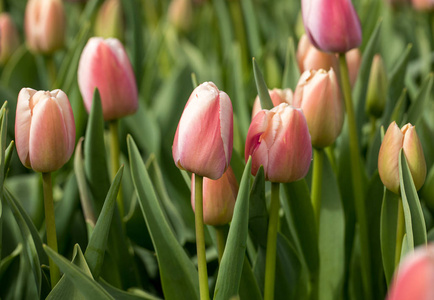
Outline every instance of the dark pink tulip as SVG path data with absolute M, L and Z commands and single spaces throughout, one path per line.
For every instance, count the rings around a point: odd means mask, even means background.
M 342 53 L 359 46 L 362 39 L 361 27 L 359 19 L 355 10 L 350 0 L 302 0 L 302 15 L 306 33 L 314 46 L 323 51 L 328 52 L 335 52 Z
M 30 88 L 22 88 L 18 96 L 16 115 L 15 130 L 16 148 L 20 159 L 23 165 L 38 172 L 50 172 L 55 171 L 63 166 L 69 159 L 74 151 L 75 143 L 75 124 L 72 110 L 67 95 L 62 91 L 58 89 L 50 92 L 46 91 L 37 91 Z
M 397 273 L 395 273 L 394 279 L 391 285 L 387 298 L 387 300 L 430 300 L 434 299 L 434 245 L 433 244 L 426 246 L 421 246 L 412 253 L 408 254 L 400 264 Z
M 252 174 L 255 175 L 261 165 L 263 165 L 266 179 L 272 182 L 292 182 L 303 178 L 308 172 L 312 156 L 312 152 L 311 141 L 306 120 L 301 110 L 284 103 L 269 110 L 262 110 L 254 117 L 248 131 L 245 149 L 245 156 L 246 162 L 251 155 L 252 157 Z
M 224 91 L 219 91 L 216 85 L 211 82 L 205 82 L 197 87 L 192 93 L 185 107 L 177 128 L 172 149 L 173 158 L 177 167 L 197 174 L 198 175 L 214 179 L 220 178 L 228 167 L 231 159 L 233 144 L 233 114 L 231 102 L 229 97 Z
M 138 94 L 135 77 L 130 61 L 123 46 L 117 39 L 111 38 L 104 40 L 103 38 L 93 37 L 87 43 L 81 55 L 78 70 L 78 80 L 79 86 L 84 102 L 86 109 L 90 111 L 92 104 L 94 91 L 97 87 L 100 93 L 104 118 L 107 121 L 117 119 L 134 113 L 138 108 Z
M 238 191 L 238 184 L 234 174 L 230 166 L 218 180 L 213 180 L 205 177 L 203 180 L 203 216 L 205 224 L 216 226 L 227 224 L 232 220 L 233 213 Z M 193 173 L 191 183 L 191 203 L 194 212 L 195 210 L 195 184 L 194 175 Z

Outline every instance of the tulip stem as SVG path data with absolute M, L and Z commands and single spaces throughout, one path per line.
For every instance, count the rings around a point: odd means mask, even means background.
M 53 201 L 52 188 L 51 173 L 49 172 L 47 173 L 42 173 L 43 187 L 44 198 L 45 218 L 46 227 L 47 243 L 49 247 L 57 253 L 58 253 L 57 241 L 55 220 L 54 211 L 54 205 Z M 55 285 L 56 285 L 60 278 L 60 272 L 58 267 L 50 257 L 49 261 L 51 284 L 51 288 L 53 289 Z
M 265 275 L 264 300 L 270 300 L 274 299 L 275 268 L 276 264 L 276 249 L 279 213 L 280 205 L 279 193 L 280 183 L 272 182 L 271 185 L 271 198 L 269 218 L 267 240 L 266 256 Z
M 345 53 L 339 53 L 339 62 L 341 74 L 341 86 L 344 96 L 347 115 L 348 120 L 350 152 L 351 163 L 350 167 L 352 174 L 352 181 L 357 220 L 359 224 L 360 234 L 361 256 L 361 262 L 363 285 L 365 289 L 365 298 L 370 299 L 372 298 L 372 294 L 370 278 L 371 278 L 370 253 L 369 247 L 370 243 L 366 213 L 366 209 L 364 201 L 364 194 L 362 184 L 362 171 L 360 163 L 360 154 L 357 129 L 351 91 L 351 87 L 349 79 L 348 68 L 346 60 Z
M 51 55 L 50 55 L 46 57 L 46 64 L 50 82 L 49 83 L 50 89 L 54 89 L 57 76 L 56 63 L 55 65 L 54 57 Z
M 405 232 L 405 221 L 404 217 L 403 206 L 401 196 L 398 200 L 398 211 L 397 226 L 396 237 L 395 258 L 395 270 L 398 266 L 400 261 L 401 255 L 402 244 Z
M 118 136 L 118 120 L 114 120 L 109 122 L 110 136 L 111 170 L 111 178 L 114 179 L 120 167 L 119 158 L 120 160 L 120 152 Z M 117 201 L 119 212 L 122 219 L 124 216 L 124 208 L 121 189 L 120 187 L 117 197 Z
M 319 228 L 320 217 L 321 201 L 322 178 L 324 152 L 322 149 L 318 149 L 314 148 L 313 172 L 312 179 L 312 203 L 315 215 L 317 228 Z
M 203 177 L 195 174 L 195 214 L 196 238 L 197 252 L 198 266 L 199 276 L 200 298 L 202 300 L 209 300 L 209 291 L 207 270 L 207 266 L 205 248 L 204 226 L 203 215 Z
M 218 254 L 218 258 L 219 264 L 220 264 L 223 254 L 225 248 L 226 240 L 226 236 L 225 231 L 223 226 L 218 226 L 214 228 L 217 230 L 216 231 L 217 245 Z

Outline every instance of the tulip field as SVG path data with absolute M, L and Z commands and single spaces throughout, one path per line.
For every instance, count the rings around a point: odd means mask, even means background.
M 249 300 L 434 299 L 434 0 L 0 0 L 0 299 L 88 299 Z

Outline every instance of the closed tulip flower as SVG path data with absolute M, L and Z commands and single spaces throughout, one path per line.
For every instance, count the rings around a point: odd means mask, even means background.
M 297 50 L 297 60 L 300 72 L 302 73 L 308 70 L 317 70 L 321 69 L 328 70 L 333 67 L 334 69 L 337 65 L 338 61 L 337 57 L 333 54 L 324 52 L 319 50 L 313 46 L 308 37 L 304 34 L 300 39 Z
M 89 39 L 81 55 L 78 70 L 78 83 L 87 111 L 90 111 L 92 104 L 94 91 L 97 87 L 100 94 L 104 119 L 107 121 L 114 120 L 134 113 L 138 108 L 138 94 L 135 77 L 130 61 L 124 48 L 118 39 L 110 38 L 105 40 L 102 38 L 94 37 Z
M 100 37 L 107 38 L 116 38 L 120 40 L 123 40 L 124 27 L 122 9 L 121 5 L 120 0 L 106 0 L 102 5 L 98 12 L 97 17 L 95 23 L 95 35 Z
M 263 165 L 266 179 L 272 182 L 292 182 L 303 178 L 308 172 L 312 156 L 312 152 L 311 141 L 306 120 L 301 110 L 284 103 L 269 110 L 262 110 L 254 117 L 248 131 L 245 150 L 245 156 L 246 162 L 251 155 L 252 157 L 252 174 L 255 175 L 261 165 Z
M 380 118 L 385 108 L 388 89 L 387 90 L 388 82 L 386 71 L 383 61 L 380 55 L 376 54 L 373 60 L 370 72 L 367 94 L 365 110 L 371 115 L 376 118 Z
M 353 87 L 357 79 L 358 74 L 360 67 L 362 59 L 360 50 L 357 48 L 347 51 L 345 55 L 348 67 L 349 78 L 351 86 L 352 87 Z
M 0 64 L 6 63 L 7 61 L 17 48 L 20 44 L 18 31 L 12 19 L 9 14 L 5 13 L 1 13 L 0 16 Z
M 407 300 L 411 299 L 426 300 L 434 299 L 434 245 L 431 244 L 427 246 L 421 246 L 412 253 L 408 254 L 400 264 L 395 275 L 386 300 Z
M 355 10 L 350 0 L 302 0 L 302 14 L 305 30 L 310 40 L 315 47 L 326 52 L 334 52 L 343 53 L 360 45 L 362 38 L 361 27 L 359 19 Z
M 234 174 L 230 166 L 218 180 L 213 180 L 205 177 L 203 180 L 203 215 L 204 223 L 208 225 L 217 226 L 223 225 L 229 223 L 232 219 L 236 199 L 238 191 L 238 184 Z M 195 209 L 195 193 L 192 192 L 191 201 L 193 212 Z M 195 191 L 195 184 L 194 175 L 193 173 L 191 183 L 191 191 Z
M 415 10 L 426 11 L 433 10 L 434 8 L 434 0 L 412 0 L 412 5 Z
M 293 105 L 302 109 L 307 121 L 312 141 L 312 145 L 317 148 L 323 148 L 332 145 L 340 133 L 343 125 L 344 117 L 344 108 L 340 91 L 336 75 L 332 68 L 327 73 L 325 70 L 313 71 L 307 71 L 301 76 L 294 94 L 294 98 Z
M 72 110 L 67 95 L 62 91 L 58 89 L 50 92 L 46 91 L 37 91 L 30 88 L 23 88 L 20 92 L 18 96 L 16 115 L 15 130 L 16 148 L 20 159 L 23 165 L 36 171 L 45 173 L 55 171 L 62 167 L 70 158 L 74 150 L 75 142 L 75 124 Z
M 293 93 L 291 89 L 287 88 L 288 89 L 277 89 L 269 90 L 269 94 L 273 104 L 273 106 L 277 106 L 282 103 L 292 104 L 293 97 Z M 252 113 L 252 118 L 262 109 L 259 97 L 258 95 L 255 99 L 253 106 Z
M 63 47 L 66 27 L 66 21 L 63 4 L 61 0 L 29 0 L 26 7 L 25 16 L 25 29 L 27 45 L 31 51 L 38 53 L 51 53 Z
M 172 151 L 174 161 L 178 168 L 186 170 L 211 179 L 216 179 L 220 178 L 228 167 L 231 159 L 233 144 L 233 116 L 232 105 L 229 97 L 224 91 L 219 91 L 216 85 L 211 82 L 205 82 L 194 89 L 185 107 L 178 125 L 173 144 Z
M 388 128 L 379 151 L 378 166 L 379 174 L 382 181 L 386 188 L 399 195 L 399 153 L 402 148 L 407 161 L 416 189 L 419 190 L 422 186 L 425 180 L 426 174 L 426 164 L 422 147 L 414 126 L 409 123 L 404 126 L 400 129 L 395 122 L 392 122 Z

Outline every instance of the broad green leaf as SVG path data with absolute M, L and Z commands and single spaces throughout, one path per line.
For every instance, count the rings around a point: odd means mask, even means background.
M 21 255 L 23 251 L 23 247 L 21 243 L 20 242 L 12 253 L 11 253 L 7 256 L 3 258 L 0 262 L 0 281 L 5 282 L 1 279 L 3 279 L 3 275 L 4 275 L 8 267 Z M 0 205 L 1 207 L 1 203 L 0 201 Z
M 99 300 L 114 299 L 94 280 L 84 271 L 77 266 L 66 259 L 54 251 L 48 246 L 44 245 L 44 249 L 49 257 L 57 264 L 59 268 L 69 280 L 71 280 L 79 291 L 84 295 L 92 295 L 92 299 Z
M 127 139 L 130 162 L 131 173 L 136 191 L 139 198 L 139 203 L 153 242 L 154 247 L 156 251 L 158 260 L 162 285 L 165 298 L 169 299 L 197 299 L 199 295 L 198 276 L 196 268 L 186 254 L 184 250 L 177 241 L 164 217 L 153 186 L 138 149 L 130 135 Z
M 249 217 L 248 213 L 251 169 L 251 158 L 249 158 L 243 173 L 236 202 L 235 201 L 234 213 L 229 231 L 226 245 L 220 265 L 214 295 L 214 299 L 228 299 L 234 296 L 238 295 L 239 286 L 243 267 L 246 248 L 246 244 L 248 232 L 248 223 Z
M 294 92 L 300 76 L 300 73 L 296 57 L 296 52 L 294 44 L 294 39 L 290 36 L 287 43 L 287 49 L 285 59 L 285 64 L 282 82 L 282 88 L 291 88 Z
M 432 94 L 433 78 L 433 73 L 430 73 L 424 81 L 415 100 L 408 109 L 408 113 L 406 122 L 416 125 L 421 117 L 422 117 L 424 112 L 429 104 L 430 98 Z
M 399 196 L 384 188 L 384 193 L 382 205 L 381 218 L 380 236 L 382 256 L 383 267 L 387 285 L 389 285 L 392 279 L 394 273 L 395 267 L 396 240 L 398 217 L 398 201 L 400 201 Z
M 239 292 L 240 299 L 258 300 L 262 300 L 262 296 L 257 282 L 255 278 L 250 264 L 246 256 L 244 258 L 243 268 L 240 281 Z
M 9 168 L 13 153 L 14 153 L 15 145 L 14 141 L 12 140 L 7 148 L 6 147 L 5 154 L 4 172 L 6 175 Z
M 400 150 L 399 165 L 400 188 L 405 220 L 406 234 L 410 249 L 427 243 L 427 232 L 422 210 L 416 189 L 403 150 Z
M 159 300 L 161 299 L 148 293 L 143 291 L 132 293 L 128 291 L 124 291 L 112 286 L 101 278 L 99 280 L 100 285 L 114 298 L 117 300 Z
M 401 256 L 400 261 L 402 261 L 405 256 L 409 253 L 413 251 L 413 248 L 408 241 L 407 236 L 407 234 L 404 234 L 403 241 L 402 240 Z
M 99 277 L 104 258 L 109 232 L 118 194 L 123 173 L 123 166 L 121 166 L 115 177 L 107 195 L 106 199 L 91 236 L 85 252 L 86 261 L 87 261 L 94 278 L 98 279 Z
M 252 59 L 254 74 L 255 80 L 258 93 L 259 96 L 262 109 L 272 109 L 274 106 L 270 97 L 268 89 L 262 74 L 256 62 L 255 58 Z
M 225 56 L 228 54 L 230 48 L 228 46 L 232 44 L 233 38 L 233 31 L 234 31 L 231 20 L 226 1 L 220 0 L 212 0 L 213 4 L 217 17 L 219 25 L 221 42 L 223 55 Z
M 268 216 L 265 195 L 265 178 L 263 166 L 260 166 L 255 178 L 250 194 L 249 213 L 249 228 L 251 239 L 257 244 L 265 248 L 267 243 L 268 221 Z
M 243 0 L 245 1 L 240 1 L 241 3 L 246 28 L 247 40 L 249 44 L 250 55 L 254 57 L 259 57 L 261 54 L 261 50 L 262 48 L 260 38 L 260 33 L 256 16 L 256 12 L 252 2 L 252 0 Z

